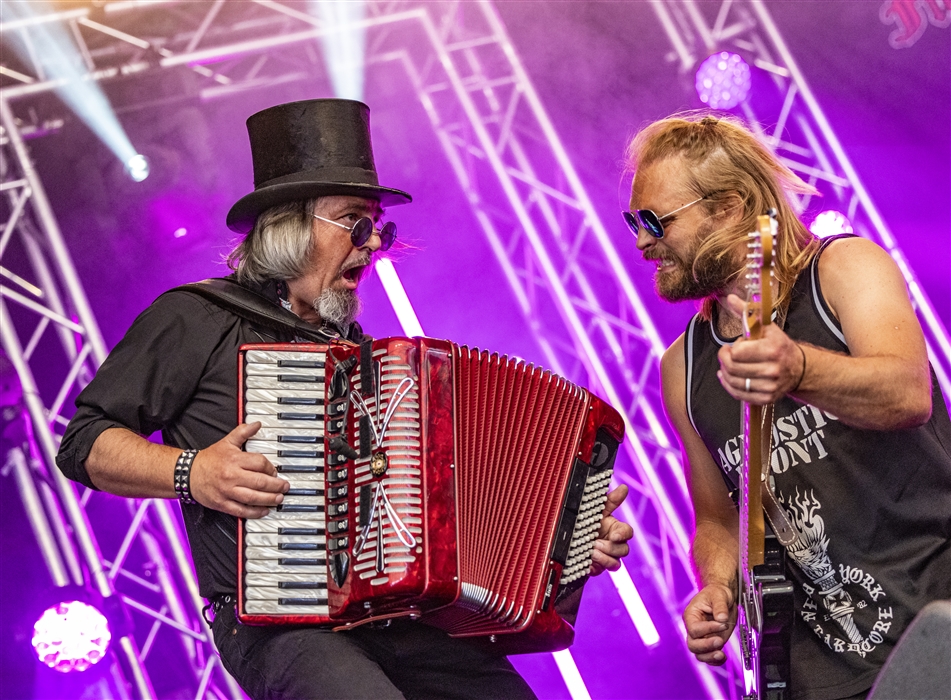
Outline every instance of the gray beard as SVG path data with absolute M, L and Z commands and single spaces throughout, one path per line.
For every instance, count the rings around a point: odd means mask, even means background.
M 362 310 L 361 301 L 354 291 L 347 289 L 340 289 L 328 288 L 323 290 L 319 297 L 314 301 L 313 306 L 317 313 L 324 322 L 337 326 L 341 331 L 345 331 L 348 326 L 352 323 Z

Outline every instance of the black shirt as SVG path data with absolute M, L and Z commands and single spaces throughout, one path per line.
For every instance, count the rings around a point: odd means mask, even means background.
M 925 425 L 909 430 L 875 431 L 850 428 L 831 415 L 788 396 L 775 403 L 771 460 L 771 474 L 777 496 L 802 536 L 801 542 L 789 549 L 789 573 L 795 584 L 796 621 L 792 631 L 792 680 L 794 700 L 825 700 L 850 696 L 868 689 L 897 640 L 919 609 L 932 600 L 951 597 L 951 422 L 933 371 L 933 415 Z M 688 327 L 686 342 L 689 417 L 725 476 L 735 488 L 742 458 L 741 405 L 722 388 L 716 377 L 718 349 L 732 340 L 719 337 L 715 325 L 695 317 Z M 819 284 L 817 255 L 795 284 L 784 329 L 791 338 L 835 351 L 849 353 L 843 332 L 824 300 Z
M 56 460 L 60 470 L 69 478 L 94 489 L 84 464 L 96 439 L 104 431 L 118 426 L 147 437 L 160 430 L 164 444 L 180 448 L 205 449 L 221 439 L 237 426 L 237 352 L 242 343 L 293 342 L 293 333 L 282 334 L 240 317 L 195 294 L 174 289 L 162 295 L 139 316 L 76 400 L 77 410 L 66 431 Z M 235 591 L 237 586 L 237 518 L 196 504 L 181 507 L 202 595 L 206 598 Z M 278 303 L 276 284 L 271 283 L 255 290 Z M 359 338 L 362 331 L 354 323 L 348 335 Z

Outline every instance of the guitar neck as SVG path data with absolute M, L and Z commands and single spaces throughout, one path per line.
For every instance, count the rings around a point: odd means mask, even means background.
M 740 541 L 741 571 L 746 575 L 756 566 L 764 563 L 764 547 L 765 527 L 762 504 L 761 484 L 768 467 L 771 425 L 764 425 L 766 416 L 770 413 L 766 407 L 743 402 L 744 463 L 740 475 Z M 765 328 L 771 323 L 772 305 L 771 273 L 775 228 L 775 219 L 768 215 L 757 217 L 757 231 L 751 234 L 748 257 L 749 296 L 744 321 L 745 334 L 748 339 L 762 338 Z

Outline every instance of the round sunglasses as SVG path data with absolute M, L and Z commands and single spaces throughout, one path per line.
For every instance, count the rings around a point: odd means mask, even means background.
M 665 233 L 664 229 L 663 222 L 678 213 L 706 199 L 707 195 L 689 203 L 663 216 L 659 216 L 651 210 L 647 209 L 641 209 L 630 211 L 623 211 L 622 215 L 625 221 L 632 231 L 635 236 L 637 236 L 640 228 L 644 228 L 648 233 L 658 239 L 663 238 Z
M 314 218 L 334 225 L 349 231 L 352 245 L 358 248 L 365 245 L 375 231 L 374 222 L 368 217 L 363 217 L 357 220 L 352 227 L 343 224 L 314 214 Z M 387 221 L 377 232 L 380 238 L 380 250 L 387 251 L 393 244 L 397 236 L 397 230 L 395 222 Z

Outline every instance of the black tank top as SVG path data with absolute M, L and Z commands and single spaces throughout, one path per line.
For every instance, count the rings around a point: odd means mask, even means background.
M 868 689 L 898 638 L 917 612 L 930 600 L 951 597 L 951 421 L 932 369 L 933 413 L 927 424 L 914 429 L 881 432 L 851 428 L 829 414 L 787 396 L 775 404 L 771 473 L 775 492 L 805 541 L 789 551 L 789 575 L 795 582 L 796 621 L 793 631 L 792 669 L 795 699 L 824 700 L 846 697 Z M 694 427 L 734 488 L 742 458 L 741 403 L 729 396 L 716 378 L 718 349 L 734 340 L 718 337 L 716 325 L 695 316 L 688 324 L 685 340 L 688 414 Z M 848 354 L 844 335 L 821 293 L 818 276 L 818 257 L 834 238 L 829 238 L 795 284 L 783 329 L 792 339 Z

